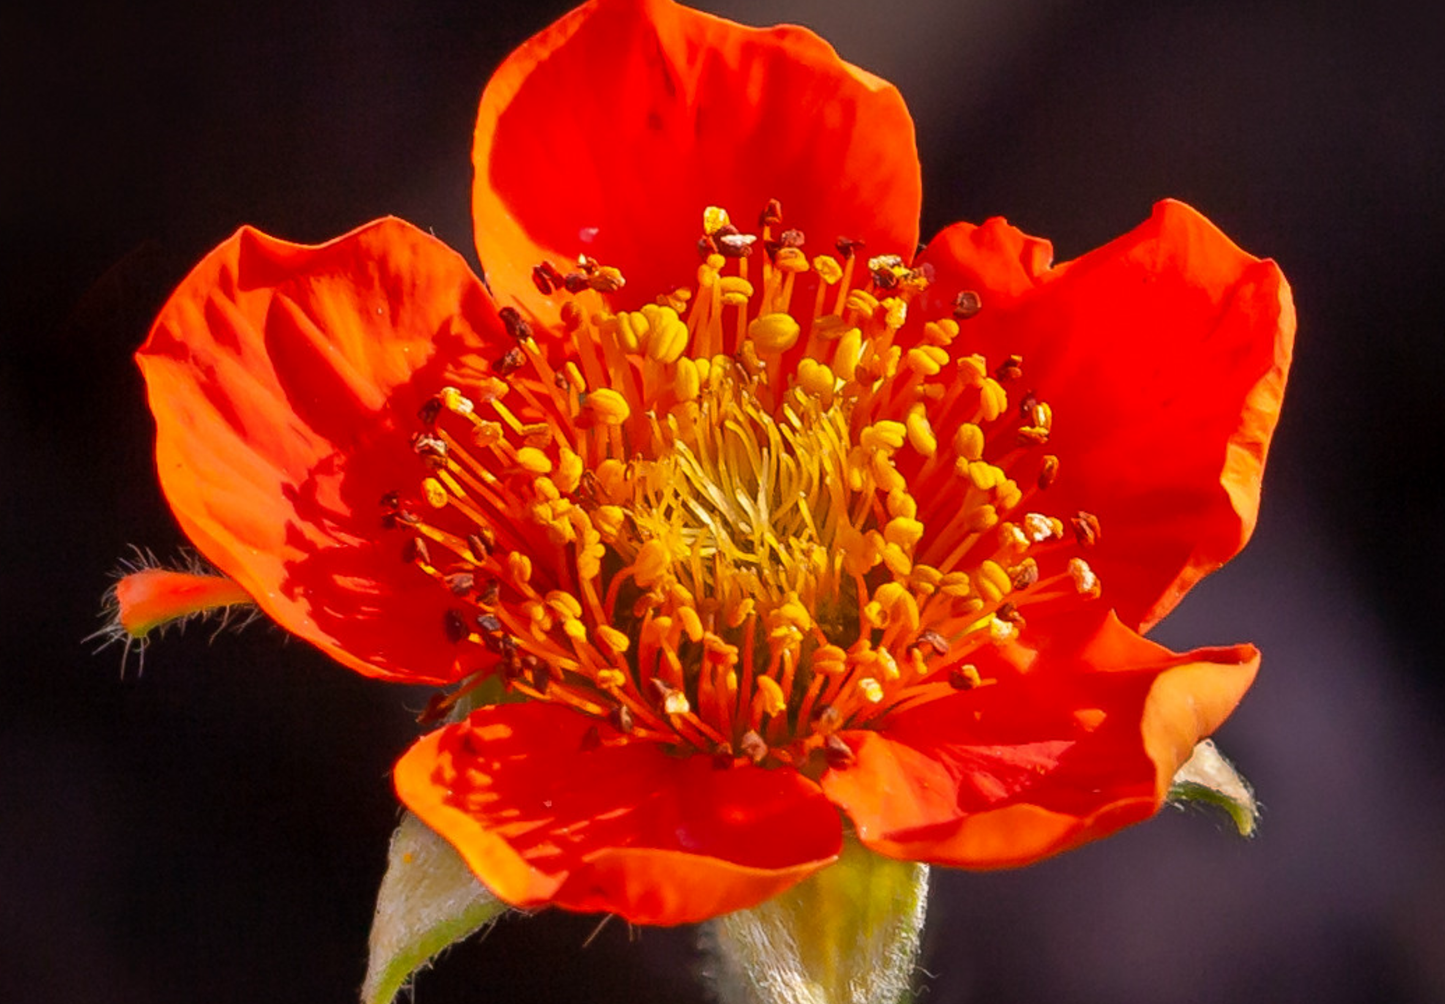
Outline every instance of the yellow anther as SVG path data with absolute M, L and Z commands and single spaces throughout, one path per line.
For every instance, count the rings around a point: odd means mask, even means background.
M 745 305 L 754 294 L 754 288 L 749 281 L 737 276 L 727 276 L 720 279 L 719 284 L 722 302 L 726 305 L 735 307 Z
M 474 409 L 474 403 L 466 397 L 455 387 L 448 386 L 442 388 L 439 394 L 439 398 L 444 407 L 455 414 L 467 415 L 472 413 Z
M 556 486 L 561 492 L 569 494 L 576 490 L 580 482 L 584 466 L 581 457 L 566 446 L 560 448 L 557 469 L 554 479 Z
M 1002 485 L 995 492 L 995 504 L 999 512 L 1006 512 L 1017 506 L 1022 499 L 1022 493 L 1015 482 L 1007 478 Z
M 972 509 L 965 518 L 965 527 L 972 533 L 982 533 L 996 526 L 999 520 L 995 507 L 989 504 L 985 504 Z
M 1068 570 L 1076 590 L 1079 594 L 1090 598 L 1097 597 L 1101 591 L 1100 581 L 1089 565 L 1084 559 L 1076 557 L 1069 560 Z
M 595 630 L 595 634 L 604 647 L 614 654 L 620 655 L 626 653 L 630 646 L 630 639 L 625 633 L 608 625 L 600 625 Z
M 899 297 L 890 297 L 883 301 L 881 305 L 884 309 L 884 322 L 889 331 L 895 331 L 902 327 L 906 321 L 907 313 L 907 304 L 905 300 Z
M 828 314 L 814 320 L 812 331 L 819 337 L 829 341 L 833 341 L 841 338 L 851 330 L 857 330 L 855 326 L 848 323 L 836 315 Z
M 703 230 L 706 235 L 711 236 L 730 224 L 730 217 L 725 209 L 715 206 L 707 206 L 703 214 Z
M 563 372 L 570 386 L 579 392 L 585 392 L 586 388 L 586 383 L 577 364 L 569 359 L 563 368 Z
M 920 454 L 926 457 L 932 457 L 937 451 L 937 438 L 933 431 L 922 404 L 916 404 L 910 410 L 905 421 L 907 436 L 910 445 Z
M 666 363 L 675 363 L 686 349 L 689 336 L 688 328 L 670 308 L 659 308 L 659 313 L 651 327 L 647 348 L 647 357 Z
M 775 716 L 787 711 L 787 702 L 778 683 L 772 678 L 768 676 L 759 676 L 755 681 L 757 689 L 756 699 L 760 702 L 763 712 L 769 716 Z
M 841 647 L 829 644 L 819 648 L 813 653 L 812 664 L 815 671 L 830 675 L 840 674 L 846 670 L 847 662 L 847 654 Z
M 834 257 L 827 255 L 815 256 L 812 262 L 813 268 L 824 282 L 830 286 L 836 284 L 842 277 L 842 267 Z
M 592 391 L 587 398 L 587 406 L 599 421 L 608 425 L 622 425 L 630 416 L 630 406 L 622 394 L 610 388 L 599 388 Z
M 516 452 L 516 461 L 523 470 L 533 474 L 549 474 L 553 468 L 552 462 L 543 451 L 526 445 Z
M 835 384 L 835 378 L 831 370 L 827 365 L 811 357 L 800 360 L 797 372 L 798 385 L 806 393 L 819 396 L 825 408 L 831 405 Z
M 1009 480 L 1009 475 L 1003 473 L 1003 469 L 983 461 L 973 461 L 968 467 L 968 480 L 974 482 L 974 487 L 981 491 L 992 491 L 1005 481 Z
M 663 709 L 666 714 L 673 715 L 680 715 L 687 714 L 691 710 L 690 703 L 685 693 L 681 690 L 672 690 L 665 695 L 663 702 Z
M 965 423 L 956 429 L 952 442 L 954 451 L 963 459 L 969 461 L 976 461 L 981 459 L 985 443 L 985 435 L 978 426 L 971 423 Z
M 702 640 L 704 633 L 704 629 L 700 618 L 696 610 L 690 606 L 682 606 L 677 609 L 677 616 L 688 638 L 695 643 Z
M 846 306 L 849 310 L 854 311 L 865 317 L 872 317 L 879 306 L 879 301 L 865 290 L 855 289 L 850 292 L 845 301 Z
M 883 531 L 885 539 L 911 552 L 922 538 L 924 531 L 924 525 L 915 519 L 900 516 L 889 521 Z
M 970 595 L 972 588 L 968 574 L 960 571 L 943 574 L 939 584 L 940 591 L 953 598 L 962 598 Z
M 981 417 L 986 421 L 994 421 L 1008 409 L 1007 393 L 998 381 L 989 376 L 983 380 L 980 390 L 980 409 Z
M 579 600 L 571 594 L 560 590 L 552 590 L 547 593 L 545 597 L 547 603 L 558 613 L 566 617 L 575 619 L 582 617 L 583 609 Z
M 562 493 L 558 485 L 550 477 L 540 476 L 533 480 L 532 487 L 535 497 L 542 502 L 550 503 L 561 499 Z
M 697 363 L 689 357 L 683 357 L 676 361 L 676 371 L 673 384 L 673 390 L 680 401 L 694 401 L 700 396 L 702 382 Z
M 508 572 L 513 583 L 519 586 L 524 585 L 530 581 L 533 569 L 532 562 L 529 556 L 519 551 L 513 551 L 508 554 L 507 558 Z
M 932 345 L 945 346 L 949 344 L 957 337 L 959 330 L 958 323 L 949 317 L 941 320 L 928 322 L 924 328 L 923 338 L 926 343 Z
M 877 704 L 882 701 L 884 694 L 883 689 L 876 679 L 869 677 L 863 677 L 857 681 L 857 688 L 868 703 Z
M 441 482 L 434 478 L 427 478 L 421 483 L 426 502 L 433 508 L 443 508 L 448 504 L 449 495 Z
M 614 668 L 605 668 L 598 671 L 595 678 L 597 685 L 604 689 L 615 689 L 623 687 L 627 681 L 626 673 Z
M 995 603 L 1012 591 L 1012 582 L 1007 572 L 998 564 L 991 560 L 985 560 L 978 568 L 975 578 L 975 586 L 979 594 L 989 603 Z
M 909 350 L 904 358 L 905 365 L 911 370 L 925 377 L 935 375 L 941 371 L 948 360 L 948 355 L 943 349 L 930 345 L 923 345 Z
M 748 334 L 760 351 L 767 353 L 780 353 L 789 350 L 796 344 L 801 332 L 800 324 L 788 313 L 772 313 L 758 317 L 749 324 Z
M 889 491 L 885 501 L 886 509 L 891 517 L 905 517 L 911 519 L 916 517 L 917 509 L 917 502 L 906 490 L 899 490 Z
M 933 594 L 938 588 L 942 579 L 942 573 L 936 568 L 926 565 L 916 565 L 909 576 L 908 583 L 915 594 L 925 598 Z
M 906 428 L 903 423 L 890 420 L 884 420 L 865 427 L 860 434 L 859 442 L 864 448 L 895 450 L 900 449 L 906 438 Z
M 639 585 L 645 588 L 657 583 L 665 574 L 671 562 L 671 557 L 665 543 L 655 538 L 643 544 L 633 562 L 632 570 L 634 578 Z
M 574 642 L 580 641 L 586 637 L 586 626 L 581 620 L 570 620 L 564 619 L 563 626 L 564 633 Z
M 850 327 L 837 340 L 831 367 L 837 377 L 845 381 L 854 380 L 862 348 L 861 330 L 856 327 Z
M 897 662 L 893 655 L 886 650 L 879 650 L 877 663 L 882 669 L 884 678 L 890 682 L 898 680 L 901 676 Z
M 890 542 L 884 545 L 882 553 L 882 561 L 885 567 L 894 575 L 901 578 L 906 578 L 912 571 L 912 560 L 910 554 L 902 547 L 895 543 Z
M 483 447 L 491 447 L 502 441 L 504 437 L 504 430 L 500 422 L 489 420 L 478 422 L 473 431 L 473 441 Z
M 797 274 L 808 270 L 808 260 L 800 248 L 794 247 L 785 247 L 778 251 L 774 261 L 775 268 L 786 274 Z
M 587 279 L 588 287 L 599 292 L 607 293 L 619 290 L 625 286 L 625 278 L 618 268 L 611 266 L 599 266 Z
M 897 489 L 901 490 L 907 488 L 907 481 L 894 465 L 886 451 L 880 450 L 873 454 L 870 467 L 875 482 L 882 491 L 887 492 Z
M 978 353 L 958 358 L 956 365 L 960 382 L 967 387 L 980 387 L 988 375 L 986 358 Z

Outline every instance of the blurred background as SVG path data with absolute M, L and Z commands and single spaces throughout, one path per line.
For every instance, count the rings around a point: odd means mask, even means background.
M 1219 738 L 1258 787 L 1266 810 L 1259 838 L 1244 843 L 1216 817 L 1172 810 L 1113 839 L 1021 872 L 936 875 L 918 998 L 926 1004 L 1269 1002 L 1445 1002 L 1445 765 L 1441 743 L 1445 493 L 1441 486 L 1445 206 L 1445 25 L 1433 5 L 1116 0 L 911 0 L 901 3 L 728 0 L 706 7 L 753 24 L 790 20 L 814 26 L 848 58 L 897 83 L 916 116 L 925 183 L 924 235 L 954 220 L 1003 215 L 1071 258 L 1135 226 L 1163 196 L 1191 201 L 1248 251 L 1277 258 L 1293 284 L 1301 319 L 1297 358 L 1254 543 L 1233 565 L 1200 587 L 1154 637 L 1176 647 L 1253 640 L 1266 651 L 1260 682 Z M 468 204 L 472 113 L 491 67 L 569 4 L 447 0 L 109 4 L 52 0 L 0 12 L 0 520 L 0 631 L 0 1000 L 79 1002 L 348 1002 L 362 980 L 372 901 L 396 815 L 387 774 L 426 695 L 365 682 L 266 625 L 213 638 L 203 627 L 150 648 L 143 669 L 86 643 L 109 572 L 134 543 L 170 558 L 183 543 L 155 486 L 142 384 L 129 358 L 168 292 L 202 254 L 246 222 L 295 241 L 321 241 L 387 212 L 412 220 L 472 258 Z M 692 931 L 639 930 L 555 913 L 509 921 L 453 951 L 416 991 L 423 1003 L 580 1001 L 701 1002 Z

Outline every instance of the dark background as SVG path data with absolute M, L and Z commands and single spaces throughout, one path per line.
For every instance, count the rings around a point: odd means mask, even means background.
M 1072 257 L 1138 224 L 1160 196 L 1196 204 L 1247 250 L 1277 258 L 1293 283 L 1301 317 L 1298 354 L 1255 543 L 1234 565 L 1202 586 L 1155 637 L 1178 647 L 1252 639 L 1266 650 L 1262 678 L 1220 738 L 1257 784 L 1267 809 L 1260 837 L 1243 843 L 1212 817 L 1175 812 L 1100 844 L 1019 873 L 936 875 L 920 1000 L 938 1003 L 1445 1002 L 1445 762 L 1442 758 L 1442 432 L 1445 38 L 1439 18 L 1387 3 L 905 2 L 726 2 L 714 9 L 754 23 L 795 19 L 819 29 L 849 58 L 898 83 L 917 117 L 925 181 L 924 235 L 953 220 L 1003 215 Z M 141 9 L 59 0 L 0 13 L 0 519 L 0 625 L 0 1000 L 99 1002 L 350 1002 L 362 978 L 371 904 L 396 812 L 387 781 L 391 761 L 415 733 L 422 694 L 363 681 L 264 624 L 212 639 L 204 628 L 151 647 L 143 670 L 85 644 L 108 573 L 133 542 L 171 557 L 182 543 L 153 480 L 144 390 L 129 357 L 167 293 L 198 257 L 246 221 L 296 241 L 321 241 L 386 212 L 409 218 L 470 256 L 469 147 L 475 100 L 493 65 L 567 4 L 442 0 L 150 4 Z M 548 914 L 509 922 L 454 951 L 418 988 L 420 1002 L 630 1001 L 701 1001 L 691 932 L 606 927 L 586 946 L 597 919 Z

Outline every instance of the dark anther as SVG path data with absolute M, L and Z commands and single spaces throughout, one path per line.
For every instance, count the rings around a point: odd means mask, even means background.
M 600 748 L 602 744 L 601 734 L 597 726 L 593 724 L 584 732 L 581 743 L 581 751 L 588 752 Z
M 430 565 L 429 548 L 424 538 L 418 537 L 411 537 L 404 543 L 402 553 L 403 561 L 409 564 L 413 563 Z
M 799 248 L 803 246 L 805 241 L 805 235 L 801 230 L 795 229 L 783 230 L 779 238 L 780 243 L 782 247 L 788 247 Z
M 1035 584 L 1039 578 L 1037 563 L 1031 558 L 1025 560 L 1009 572 L 1011 584 L 1015 590 L 1023 590 Z
M 450 609 L 445 612 L 444 622 L 447 639 L 454 644 L 459 643 L 467 638 L 469 633 L 464 616 L 456 610 Z
M 844 260 L 852 257 L 857 250 L 865 246 L 863 241 L 844 237 L 838 237 L 835 242 L 835 247 Z
M 823 732 L 829 732 L 837 728 L 841 723 L 841 714 L 834 706 L 828 705 L 816 708 L 811 717 L 816 728 Z
M 487 543 L 480 535 L 473 533 L 466 536 L 466 542 L 475 562 L 479 563 L 485 560 L 490 554 L 490 548 Z
M 949 685 L 957 690 L 970 690 L 979 686 L 981 682 L 977 669 L 972 664 L 960 665 L 950 670 L 949 677 Z
M 500 589 L 500 580 L 494 577 L 488 577 L 481 585 L 478 591 L 477 601 L 484 606 L 494 606 L 497 602 Z
M 446 442 L 439 437 L 427 432 L 420 432 L 413 436 L 412 443 L 413 450 L 427 465 L 431 469 L 435 470 L 445 466 L 448 450 Z
M 429 426 L 433 425 L 443 406 L 439 398 L 433 396 L 422 406 L 418 413 L 418 417 L 424 425 Z
M 544 260 L 538 267 L 544 274 L 550 283 L 555 287 L 560 287 L 563 283 L 563 276 L 553 264 L 548 260 Z
M 651 677 L 648 682 L 648 688 L 652 696 L 655 703 L 662 705 L 668 696 L 673 692 L 674 688 L 658 677 Z
M 824 756 L 830 768 L 837 769 L 843 769 L 853 764 L 856 759 L 854 752 L 845 741 L 835 734 L 830 734 L 826 739 L 824 745 Z
M 492 370 L 498 377 L 505 377 L 515 372 L 525 364 L 526 358 L 520 348 L 512 347 L 503 356 L 492 364 Z
M 767 255 L 770 260 L 775 260 L 778 253 L 783 247 L 782 241 L 775 239 L 769 239 L 763 242 L 763 247 Z
M 1001 382 L 1010 382 L 1018 380 L 1022 374 L 1022 359 L 1020 355 L 1014 354 L 1009 356 L 995 371 L 995 378 Z M 1027 398 L 1032 399 L 1033 395 L 1029 394 Z
M 563 286 L 567 292 L 575 294 L 583 291 L 588 288 L 587 276 L 579 270 L 566 274 L 563 280 Z
M 729 258 L 741 258 L 749 256 L 752 252 L 752 247 L 757 238 L 753 235 L 734 233 L 729 234 L 719 230 L 714 238 L 718 246 L 720 253 Z
M 463 571 L 448 574 L 444 580 L 452 593 L 458 596 L 464 596 L 471 592 L 474 586 L 474 577 L 472 573 Z
M 413 526 L 420 523 L 420 519 L 410 509 L 403 507 L 394 512 L 385 514 L 382 521 L 383 526 L 388 529 L 392 529 L 398 526 Z
M 1101 535 L 1101 528 L 1098 518 L 1091 513 L 1079 511 L 1070 521 L 1078 543 L 1085 548 L 1090 548 L 1096 545 Z
M 492 614 L 487 613 L 476 616 L 477 627 L 484 633 L 490 636 L 499 636 L 504 633 L 505 628 L 500 619 Z
M 955 320 L 966 320 L 975 316 L 980 312 L 982 305 L 980 296 L 976 291 L 967 290 L 959 293 L 955 299 L 952 315 Z
M 609 724 L 618 731 L 624 733 L 630 733 L 634 726 L 634 720 L 632 712 L 625 706 L 620 705 L 613 708 L 609 713 L 608 718 Z
M 739 741 L 739 749 L 745 755 L 756 765 L 761 763 L 769 754 L 769 747 L 757 731 L 748 730 Z
M 1040 490 L 1047 490 L 1056 480 L 1059 468 L 1059 458 L 1054 455 L 1047 455 L 1043 457 L 1037 480 L 1037 484 Z
M 395 491 L 391 491 L 382 496 L 380 500 L 380 506 L 385 509 L 390 510 L 394 510 L 400 505 L 400 498 L 399 493 Z
M 711 236 L 705 235 L 697 241 L 697 249 L 699 258 L 704 260 L 711 255 L 718 252 L 718 248 L 715 242 Z
M 530 338 L 532 334 L 530 326 L 515 307 L 507 306 L 501 308 L 498 312 L 498 316 L 502 321 L 509 335 L 517 341 L 524 341 Z
M 926 629 L 918 635 L 915 644 L 919 646 L 927 646 L 932 649 L 935 655 L 942 656 L 947 654 L 950 650 L 950 645 L 943 635 L 933 629 Z
M 505 658 L 508 664 L 508 668 L 516 672 L 520 667 L 516 659 L 517 651 L 517 643 L 515 638 L 503 632 L 490 633 L 483 634 L 483 641 L 488 650 Z
M 767 227 L 781 223 L 782 219 L 781 203 L 777 198 L 771 198 L 759 215 L 759 227 Z
M 549 295 L 554 292 L 555 288 L 550 278 L 541 265 L 532 267 L 531 277 L 534 285 L 542 295 Z
M 1013 602 L 1009 601 L 1000 605 L 995 615 L 999 619 L 1020 627 L 1024 625 L 1025 621 L 1023 615 L 1018 611 L 1017 607 Z
M 889 271 L 880 270 L 872 272 L 872 276 L 875 286 L 880 290 L 890 290 L 894 288 L 898 285 L 899 281 L 896 275 Z

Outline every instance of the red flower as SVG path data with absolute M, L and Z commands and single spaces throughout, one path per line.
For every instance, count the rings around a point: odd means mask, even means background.
M 401 221 L 381 220 L 318 248 L 286 244 L 246 228 L 207 257 L 170 300 L 139 355 L 157 422 L 161 484 L 187 535 L 275 620 L 363 674 L 439 684 L 499 673 L 524 702 L 489 706 L 422 739 L 396 767 L 398 793 L 507 902 L 615 912 L 640 923 L 692 921 L 758 903 L 835 859 L 845 815 L 867 847 L 893 857 L 980 868 L 1028 863 L 1152 815 L 1190 750 L 1228 715 L 1252 680 L 1259 656 L 1249 645 L 1175 655 L 1139 636 L 1248 539 L 1289 360 L 1294 320 L 1287 286 L 1274 264 L 1247 256 L 1186 205 L 1164 202 L 1140 228 L 1077 261 L 1051 268 L 1049 245 L 997 221 L 947 228 L 913 261 L 921 189 L 910 121 L 897 93 L 800 28 L 747 29 L 658 0 L 597 0 L 530 40 L 499 69 L 482 98 L 476 141 L 475 226 L 496 304 L 456 255 Z M 731 223 L 717 207 L 763 215 Z

